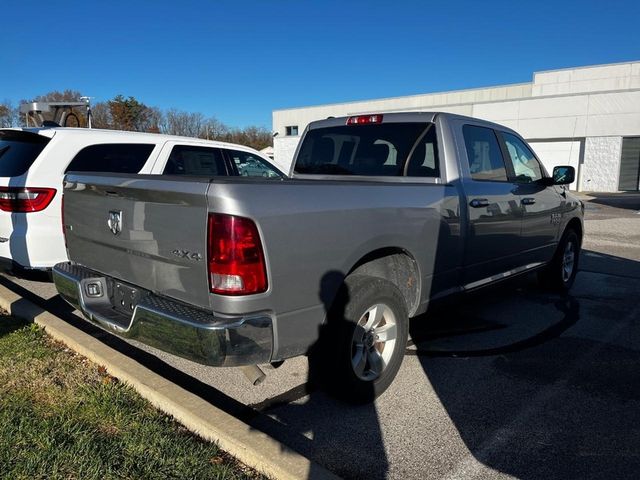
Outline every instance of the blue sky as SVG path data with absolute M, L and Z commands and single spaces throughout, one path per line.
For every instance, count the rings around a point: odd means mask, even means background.
M 640 60 L 640 1 L 491 1 L 253 1 L 134 1 L 47 1 L 3 0 L 0 34 L 0 100 L 17 101 L 53 90 L 76 89 L 100 102 L 121 93 L 153 106 L 203 112 L 233 126 L 258 125 L 270 128 L 273 109 L 532 81 L 532 71 L 596 64 Z

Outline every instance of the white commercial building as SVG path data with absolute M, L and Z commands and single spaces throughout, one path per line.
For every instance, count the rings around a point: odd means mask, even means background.
M 408 111 L 444 111 L 484 119 L 505 125 L 515 130 L 528 140 L 549 171 L 556 165 L 567 164 L 576 167 L 578 181 L 572 187 L 582 191 L 606 192 L 640 190 L 640 61 L 627 63 L 591 66 L 533 73 L 533 82 L 493 87 L 334 104 L 273 111 L 274 149 L 274 161 L 282 169 L 287 172 L 301 135 L 309 122 L 331 116 Z

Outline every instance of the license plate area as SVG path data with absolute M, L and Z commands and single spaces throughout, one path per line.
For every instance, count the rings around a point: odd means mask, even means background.
M 115 310 L 130 316 L 145 293 L 137 288 L 112 279 L 107 279 L 107 286 L 111 304 Z

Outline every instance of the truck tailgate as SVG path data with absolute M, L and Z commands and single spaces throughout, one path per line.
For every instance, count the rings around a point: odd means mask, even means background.
M 68 174 L 64 181 L 64 227 L 70 259 L 93 270 L 145 289 L 205 308 L 210 308 L 207 266 L 207 192 L 210 185 L 208 179 L 198 179 L 170 176 L 106 174 Z

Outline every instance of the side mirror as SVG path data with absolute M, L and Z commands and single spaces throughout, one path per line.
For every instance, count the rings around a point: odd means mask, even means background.
M 556 166 L 553 170 L 553 185 L 567 185 L 573 183 L 575 179 L 575 171 L 574 167 L 570 166 Z

